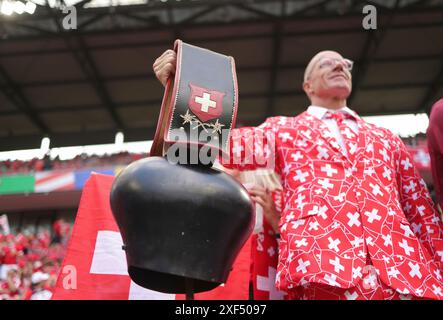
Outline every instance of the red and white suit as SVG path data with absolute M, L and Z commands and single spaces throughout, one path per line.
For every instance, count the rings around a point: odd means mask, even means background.
M 351 289 L 361 285 L 369 264 L 373 266 L 385 290 L 383 298 L 394 298 L 386 295 L 388 290 L 410 296 L 438 299 L 443 299 L 443 225 L 437 214 L 427 189 L 401 139 L 389 131 L 366 122 L 348 108 L 341 110 L 352 115 L 354 119 L 350 126 L 358 138 L 350 154 L 343 149 L 332 126 L 323 117 L 327 110 L 319 107 L 311 107 L 297 117 L 269 117 L 261 126 L 236 129 L 231 133 L 230 147 L 231 157 L 227 167 L 250 170 L 267 164 L 262 159 L 270 159 L 275 151 L 275 171 L 280 174 L 284 189 L 285 202 L 280 221 L 281 238 L 276 284 L 280 290 L 295 293 L 312 285 L 324 286 L 332 291 L 343 290 L 347 297 L 358 298 L 357 293 L 354 297 Z M 270 142 L 275 138 L 275 146 Z
M 287 300 L 289 296 L 285 292 L 277 290 L 275 286 L 275 280 L 278 261 L 278 240 L 270 224 L 263 218 L 260 222 L 261 227 L 252 235 L 251 248 L 251 259 L 252 263 L 251 270 L 253 289 L 253 296 L 254 300 Z M 271 193 L 277 211 L 281 213 L 283 198 L 281 190 L 276 190 Z

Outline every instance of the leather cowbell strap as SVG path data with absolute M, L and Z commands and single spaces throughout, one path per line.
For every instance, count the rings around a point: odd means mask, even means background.
M 220 155 L 226 151 L 230 131 L 235 125 L 238 103 L 238 90 L 234 58 L 185 43 L 180 40 L 175 40 L 174 49 L 177 55 L 176 71 L 174 76 L 169 79 L 166 85 L 155 135 L 149 156 L 164 156 L 169 148 L 174 144 L 189 146 L 207 147 L 214 150 Z

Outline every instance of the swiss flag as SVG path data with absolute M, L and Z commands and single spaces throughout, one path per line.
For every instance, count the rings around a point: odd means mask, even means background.
M 189 83 L 190 89 L 191 87 L 191 92 L 188 104 L 191 111 L 203 122 L 205 122 L 217 118 L 219 118 L 222 113 L 223 109 L 223 98 L 225 95 L 225 93 L 214 90 L 207 89 L 193 84 Z
M 122 248 L 122 239 L 110 208 L 109 200 L 110 190 L 114 177 L 93 173 L 84 187 L 70 242 L 65 256 L 52 299 L 59 300 L 73 299 L 90 300 L 135 300 L 146 299 L 153 300 L 186 299 L 183 294 L 167 294 L 142 288 L 133 282 L 128 275 L 125 254 Z M 248 240 L 238 256 L 226 283 L 210 291 L 196 294 L 194 298 L 198 300 L 209 299 L 213 300 L 220 299 L 248 299 L 250 263 L 250 240 Z

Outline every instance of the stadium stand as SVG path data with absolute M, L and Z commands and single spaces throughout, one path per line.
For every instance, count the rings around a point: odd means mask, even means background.
M 71 224 L 67 223 L 60 219 L 54 222 L 51 230 L 47 229 L 36 234 L 30 233 L 21 233 L 4 235 L 0 233 L 0 300 L 47 300 L 51 298 L 52 293 L 52 289 L 55 285 L 71 231 Z

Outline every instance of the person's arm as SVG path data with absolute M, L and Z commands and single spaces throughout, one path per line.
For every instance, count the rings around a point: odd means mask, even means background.
M 270 169 L 274 170 L 277 163 L 277 155 L 275 141 L 275 133 L 277 129 L 277 126 L 275 118 L 268 118 L 264 123 L 257 127 L 245 127 L 234 129 L 232 130 L 228 141 L 227 152 L 224 156 L 220 158 L 220 163 L 227 168 L 231 169 L 246 170 L 254 170 L 260 168 Z
M 429 126 L 427 132 L 428 149 L 430 155 L 432 172 L 434 188 L 436 194 L 441 208 L 443 208 L 443 99 L 441 99 L 433 106 L 430 117 Z
M 276 202 L 283 200 L 279 193 L 282 193 L 281 190 L 276 190 L 271 192 L 261 187 L 252 187 L 249 191 L 252 200 L 261 205 L 263 209 L 263 214 L 267 222 L 272 228 L 275 234 L 279 236 L 279 225 L 281 208 L 281 204 Z
M 443 224 L 441 220 L 424 181 L 421 177 L 410 155 L 401 139 L 394 135 L 398 147 L 397 162 L 397 182 L 400 199 L 401 204 L 406 217 L 413 227 L 415 233 L 423 245 L 426 246 L 429 252 L 433 256 L 434 261 L 438 262 L 441 268 L 443 268 L 443 258 L 439 254 L 443 253 Z

